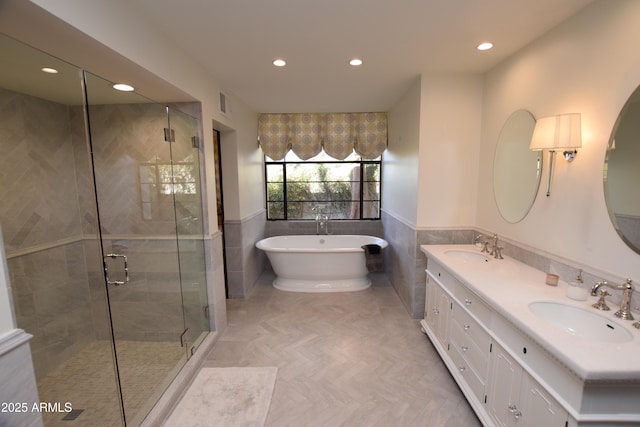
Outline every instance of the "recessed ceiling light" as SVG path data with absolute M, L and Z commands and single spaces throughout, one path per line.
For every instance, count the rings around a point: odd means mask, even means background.
M 363 61 L 360 59 L 356 58 L 349 60 L 349 64 L 352 66 L 359 66 L 363 64 Z
M 58 72 L 59 71 L 53 68 L 48 67 L 44 67 L 40 69 L 42 71 L 49 74 L 57 74 Z
M 489 42 L 486 42 L 482 43 L 477 46 L 477 50 L 478 50 L 482 51 L 491 49 L 493 47 L 493 43 Z
M 273 65 L 277 66 L 278 67 L 284 67 L 286 65 L 286 61 L 282 59 L 277 59 L 273 61 Z
M 124 84 L 120 83 L 118 84 L 114 84 L 112 87 L 117 90 L 127 92 L 134 91 L 134 88 L 131 86 L 127 84 Z

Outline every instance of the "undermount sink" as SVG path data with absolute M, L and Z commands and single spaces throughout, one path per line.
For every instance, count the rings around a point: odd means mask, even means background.
M 479 263 L 486 263 L 490 261 L 490 258 L 486 256 L 482 253 L 468 250 L 460 249 L 451 249 L 444 252 L 448 255 L 458 259 L 464 262 Z
M 630 341 L 634 338 L 631 333 L 615 322 L 593 311 L 557 302 L 534 302 L 529 305 L 529 310 L 535 315 L 561 329 L 571 335 L 578 336 L 589 340 L 620 343 Z

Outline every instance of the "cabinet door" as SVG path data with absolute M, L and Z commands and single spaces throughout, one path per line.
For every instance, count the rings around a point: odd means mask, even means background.
M 436 333 L 441 343 L 448 349 L 449 333 L 448 335 L 449 327 L 449 322 L 451 310 L 451 300 L 448 294 L 438 287 L 439 291 L 438 296 L 438 309 L 440 314 L 438 316 L 438 322 L 436 328 Z
M 532 378 L 525 373 L 523 376 L 519 402 L 518 406 L 522 414 L 518 426 L 535 427 L 539 426 L 552 427 L 556 426 L 563 427 L 568 419 L 568 413 L 560 406 L 556 400 L 552 397 Z
M 439 286 L 429 277 L 427 277 L 426 287 L 425 308 L 425 319 L 427 323 L 434 332 L 437 328 L 436 327 L 438 315 L 438 292 Z
M 428 325 L 435 334 L 442 345 L 447 349 L 448 339 L 448 327 L 451 308 L 451 300 L 447 293 L 441 288 L 437 282 L 428 277 L 426 285 L 427 287 L 425 305 L 425 318 Z
M 533 378 L 524 371 L 516 361 L 509 356 L 503 348 L 494 343 L 490 358 L 490 366 L 486 409 L 497 425 L 508 427 L 514 426 L 521 427 L 564 427 L 569 414 Z
M 519 417 L 518 399 L 521 386 L 523 372 L 519 364 L 508 355 L 505 350 L 498 345 L 494 343 L 490 357 L 490 362 L 486 408 L 490 415 L 498 426 L 513 426 Z

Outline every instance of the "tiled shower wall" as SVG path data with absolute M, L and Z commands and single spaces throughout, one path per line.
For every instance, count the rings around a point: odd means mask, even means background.
M 72 237 L 78 237 L 82 235 L 74 160 L 78 147 L 73 144 L 71 126 L 76 120 L 76 111 L 60 104 L 0 89 L 0 127 L 6 134 L 0 138 L 1 161 L 0 194 L 3 202 L 0 206 L 0 216 L 3 226 L 6 253 L 12 253 L 24 248 L 47 244 Z M 85 158 L 88 152 L 84 149 Z
M 82 218 L 75 163 L 75 159 L 84 159 L 86 168 L 87 154 L 86 147 L 76 145 L 72 128 L 75 123 L 83 123 L 81 111 L 56 103 L 0 89 L 0 126 L 6 133 L 0 140 L 0 148 L 3 154 L 0 158 L 0 196 L 3 201 L 0 211 L 17 323 L 19 327 L 34 335 L 31 345 L 37 376 L 42 375 L 95 339 L 96 327 L 92 302 L 90 273 L 85 262 L 85 252 L 93 249 L 91 243 L 83 241 Z
M 18 326 L 34 335 L 31 345 L 37 375 L 42 376 L 94 340 L 110 337 L 100 247 L 97 239 L 95 201 L 82 109 L 0 89 L 0 127 L 4 132 L 1 138 L 0 177 L 0 213 Z M 110 288 L 119 322 L 131 326 L 118 328 L 124 334 L 118 338 L 152 340 L 177 339 L 179 335 L 177 324 L 182 325 L 181 294 L 176 261 L 168 262 L 166 257 L 176 252 L 176 242 L 171 236 L 175 231 L 172 206 L 159 200 L 153 206 L 154 218 L 143 221 L 138 163 L 153 160 L 158 152 L 153 144 L 164 144 L 162 130 L 166 125 L 166 115 L 151 114 L 154 104 L 133 104 L 124 106 L 96 106 L 91 109 L 93 131 L 103 130 L 104 141 L 94 141 L 95 155 L 104 159 L 104 169 L 97 160 L 96 170 L 105 214 L 104 231 L 116 236 L 104 243 L 107 250 L 125 247 L 132 251 L 132 283 L 129 287 Z M 186 196 L 180 202 L 186 216 L 190 215 L 191 200 Z M 178 150 L 173 156 L 186 159 L 190 154 Z M 190 224 L 179 224 L 183 233 L 188 233 Z M 152 239 L 125 237 L 152 234 Z M 125 150 L 124 144 L 135 144 L 135 150 Z M 196 300 L 198 313 L 203 308 Z M 174 120 L 173 125 L 179 128 L 179 121 Z M 193 294 L 193 300 L 203 296 Z

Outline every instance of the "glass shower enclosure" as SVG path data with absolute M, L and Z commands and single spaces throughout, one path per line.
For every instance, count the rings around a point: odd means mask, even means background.
M 172 106 L 158 104 L 131 92 L 116 92 L 109 82 L 4 36 L 0 38 L 0 53 L 13 61 L 0 75 L 0 216 L 18 327 L 33 335 L 31 346 L 40 402 L 69 402 L 72 412 L 43 414 L 44 426 L 71 425 L 69 421 L 91 426 L 139 425 L 209 331 L 204 250 L 203 211 L 199 148 L 200 124 L 197 119 Z M 57 73 L 40 71 L 44 67 L 55 69 Z

